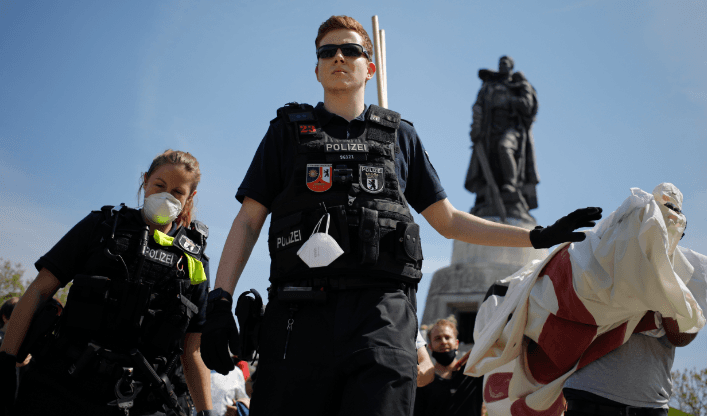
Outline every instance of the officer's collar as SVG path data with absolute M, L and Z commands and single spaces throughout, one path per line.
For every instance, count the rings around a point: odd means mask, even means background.
M 325 109 L 323 102 L 319 102 L 315 108 L 317 118 L 322 126 L 323 126 L 329 123 L 333 117 L 339 117 L 346 121 L 344 118 L 336 114 L 332 113 Z M 365 115 L 370 107 L 364 104 L 364 109 L 361 114 L 352 120 L 365 121 Z

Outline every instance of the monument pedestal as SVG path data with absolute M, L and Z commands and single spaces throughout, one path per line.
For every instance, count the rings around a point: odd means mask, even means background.
M 434 273 L 428 294 L 421 324 L 429 326 L 439 319 L 454 315 L 458 323 L 460 343 L 466 344 L 466 348 L 460 347 L 461 351 L 468 350 L 473 342 L 473 328 L 477 312 L 489 287 L 497 280 L 510 276 L 530 261 L 544 259 L 550 252 L 546 249 L 537 250 L 532 248 L 494 247 L 474 245 L 454 240 L 451 265 L 438 270 Z M 532 230 L 537 224 L 535 220 L 508 218 L 507 223 Z M 499 222 L 499 217 L 484 217 L 489 220 Z

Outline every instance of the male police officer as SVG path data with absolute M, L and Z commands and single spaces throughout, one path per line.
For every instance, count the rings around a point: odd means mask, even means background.
M 237 334 L 232 313 L 232 294 L 268 213 L 272 212 L 269 240 L 271 267 L 269 301 L 262 325 L 259 369 L 252 402 L 252 414 L 289 414 L 330 415 L 342 413 L 373 415 L 411 415 L 413 410 L 417 365 L 415 342 L 417 330 L 415 293 L 422 259 L 418 225 L 413 222 L 408 203 L 442 235 L 475 244 L 528 247 L 548 247 L 564 241 L 584 239 L 583 233 L 571 233 L 578 227 L 589 226 L 600 217 L 600 208 L 579 210 L 550 227 L 533 231 L 490 222 L 453 208 L 411 123 L 401 119 L 398 113 L 363 103 L 365 86 L 377 69 L 371 61 L 371 41 L 360 23 L 347 16 L 333 16 L 321 25 L 315 41 L 318 59 L 315 73 L 324 90 L 324 102 L 312 107 L 294 104 L 281 108 L 261 144 L 236 196 L 243 204 L 231 227 L 220 261 L 214 290 L 209 296 L 206 327 L 203 333 L 201 352 L 206 365 L 224 374 L 233 367 L 227 347 L 235 348 Z

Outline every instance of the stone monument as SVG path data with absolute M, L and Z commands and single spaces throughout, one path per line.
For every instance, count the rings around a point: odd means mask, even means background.
M 482 85 L 472 109 L 471 139 L 473 144 L 473 151 L 464 188 L 476 194 L 476 201 L 470 212 L 486 219 L 531 229 L 538 225 L 528 211 L 538 207 L 535 187 L 539 180 L 536 166 L 531 126 L 538 108 L 536 91 L 521 72 L 512 72 L 514 64 L 512 58 L 505 56 L 500 58 L 498 71 L 483 69 L 478 72 Z M 432 279 L 421 324 L 430 326 L 438 319 L 453 315 L 457 318 L 461 351 L 470 349 L 473 342 L 473 329 L 477 311 L 488 289 L 495 281 L 511 275 L 528 262 L 546 257 L 550 251 L 544 249 L 478 246 L 454 240 L 451 265 L 436 271 Z

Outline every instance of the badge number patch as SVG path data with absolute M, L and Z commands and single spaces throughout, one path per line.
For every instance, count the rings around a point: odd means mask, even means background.
M 384 187 L 384 168 L 380 167 L 372 166 L 359 165 L 359 184 L 364 191 L 371 193 L 379 193 L 383 191 Z
M 306 125 L 302 124 L 304 125 L 299 125 L 299 130 L 300 134 L 314 134 L 318 131 L 317 130 L 315 125 Z
M 306 171 L 306 184 L 309 189 L 315 192 L 324 192 L 331 188 L 332 184 L 332 164 L 308 164 Z

